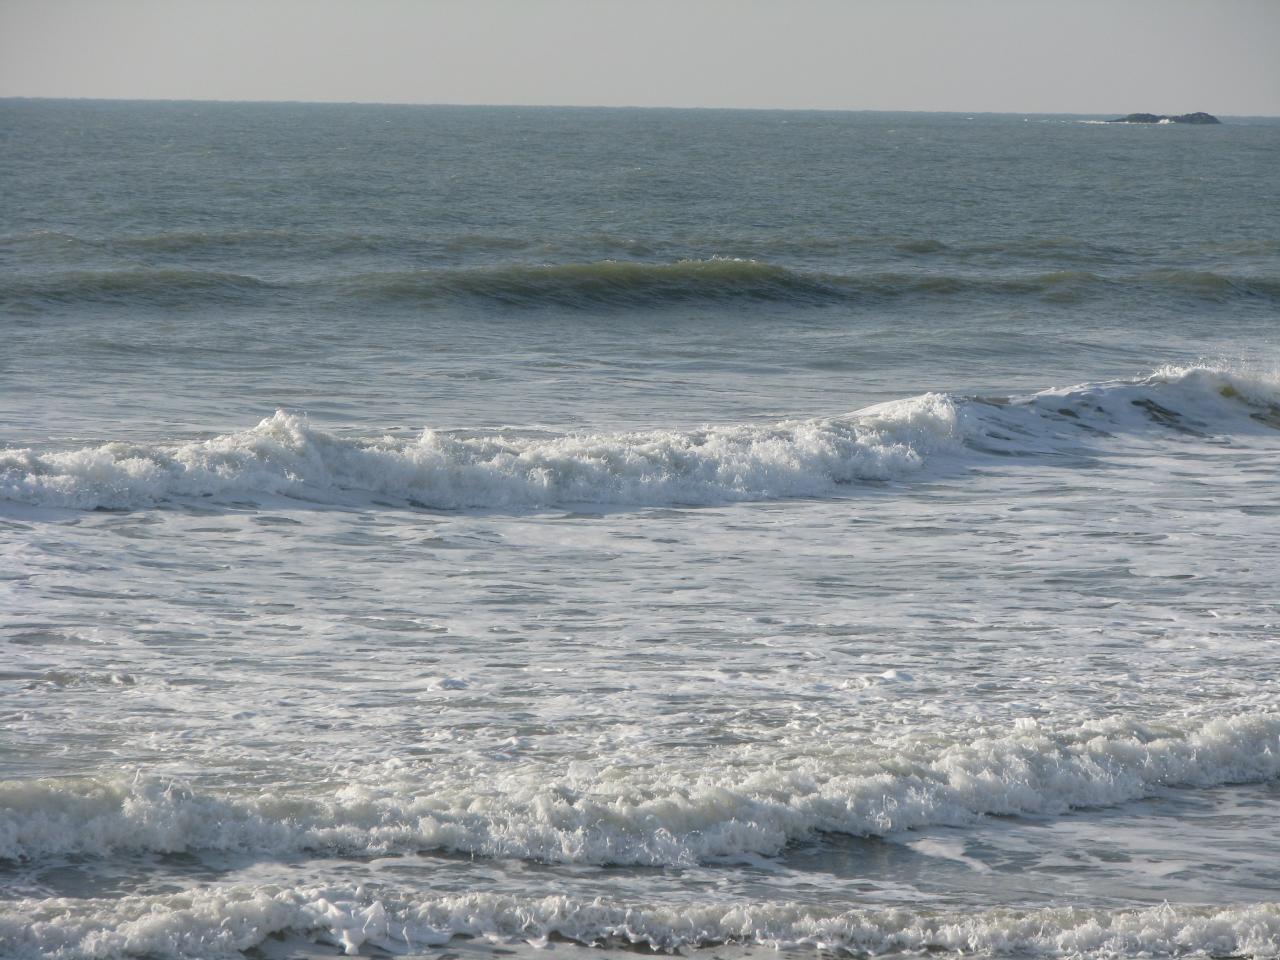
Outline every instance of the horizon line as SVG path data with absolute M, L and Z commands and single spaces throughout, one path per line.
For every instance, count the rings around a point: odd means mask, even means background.
M 799 113 L 900 113 L 1015 116 L 1110 116 L 1117 111 L 1057 111 L 973 109 L 965 110 L 952 109 L 833 107 L 751 107 L 743 106 L 608 104 L 570 103 L 470 103 L 439 101 L 319 100 L 257 98 L 253 99 L 236 99 L 209 97 L 131 97 L 15 95 L 2 94 L 0 101 L 41 101 L 107 103 L 135 103 L 332 106 L 431 107 L 451 108 L 617 110 L 656 111 L 713 111 Z M 1280 114 L 1238 114 L 1224 113 L 1213 115 L 1239 118 L 1280 119 Z

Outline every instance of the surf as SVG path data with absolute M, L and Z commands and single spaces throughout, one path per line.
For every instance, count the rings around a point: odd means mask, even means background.
M 1235 906 L 1157 906 L 1116 909 L 1046 908 L 967 911 L 869 908 L 839 910 L 791 902 L 759 903 L 708 900 L 682 903 L 631 903 L 614 899 L 582 899 L 558 895 L 523 897 L 487 892 L 407 896 L 393 889 L 228 885 L 182 893 L 91 900 L 17 900 L 0 906 L 0 943 L 18 960 L 55 955 L 60 957 L 240 955 L 272 938 L 292 944 L 323 943 L 353 956 L 371 949 L 401 956 L 468 938 L 544 948 L 556 939 L 586 946 L 672 952 L 731 946 L 810 949 L 873 955 L 921 954 L 1062 957 L 1268 956 L 1280 948 L 1280 903 L 1266 902 Z
M 58 450 L 0 449 L 0 499 L 32 506 L 79 510 L 144 508 L 193 502 L 282 496 L 315 503 L 348 504 L 382 498 L 431 509 L 527 510 L 591 504 L 621 507 L 708 505 L 790 498 L 846 496 L 867 484 L 907 481 L 931 471 L 963 469 L 989 457 L 1081 462 L 1183 437 L 1273 435 L 1280 427 L 1280 387 L 1274 378 L 1209 367 L 1165 368 L 1139 380 L 1090 384 L 1015 397 L 965 397 L 928 393 L 826 418 L 619 433 L 536 434 L 425 430 L 415 439 L 341 436 L 318 429 L 299 413 L 278 411 L 250 429 L 198 441 L 170 443 L 109 443 Z
M 933 743 L 905 737 L 898 742 L 812 744 L 800 753 L 749 751 L 730 764 L 703 763 L 696 771 L 669 759 L 630 774 L 620 765 L 606 778 L 557 772 L 540 766 L 407 771 L 320 790 L 269 791 L 253 798 L 144 776 L 0 782 L 0 860 L 25 861 L 70 856 L 108 857 L 121 854 L 231 851 L 270 855 L 304 852 L 365 856 L 428 850 L 488 858 L 514 858 L 551 863 L 679 867 L 750 855 L 770 856 L 823 832 L 870 837 L 936 825 L 965 826 L 992 815 L 1053 816 L 1084 807 L 1104 807 L 1146 797 L 1159 790 L 1266 781 L 1280 776 L 1280 715 L 1263 710 L 1220 717 L 1140 719 L 1120 717 L 1057 728 L 1027 719 L 976 737 Z

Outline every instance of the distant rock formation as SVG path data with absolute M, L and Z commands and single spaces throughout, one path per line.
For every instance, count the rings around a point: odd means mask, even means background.
M 1106 122 L 1121 123 L 1173 123 L 1196 124 L 1219 124 L 1221 121 L 1213 115 L 1202 112 L 1197 112 L 1175 116 L 1159 115 L 1147 113 L 1135 113 Z

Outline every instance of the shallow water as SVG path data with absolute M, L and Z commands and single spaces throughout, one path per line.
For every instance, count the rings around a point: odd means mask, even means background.
M 454 955 L 651 948 L 720 956 L 941 951 L 1003 956 L 1254 955 L 1280 954 L 1277 471 L 1280 458 L 1276 124 L 1241 120 L 1211 129 L 1097 126 L 1069 118 L 8 102 L 2 233 L 0 444 L 0 954 L 103 957 Z

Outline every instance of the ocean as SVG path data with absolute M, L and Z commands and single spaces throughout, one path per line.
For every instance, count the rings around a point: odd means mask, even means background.
M 1280 120 L 1226 117 L 1221 127 L 1104 124 L 1063 116 L 2 100 L 0 114 L 0 953 L 2 958 L 582 957 L 667 951 L 685 956 L 1276 957 L 1280 947 Z

